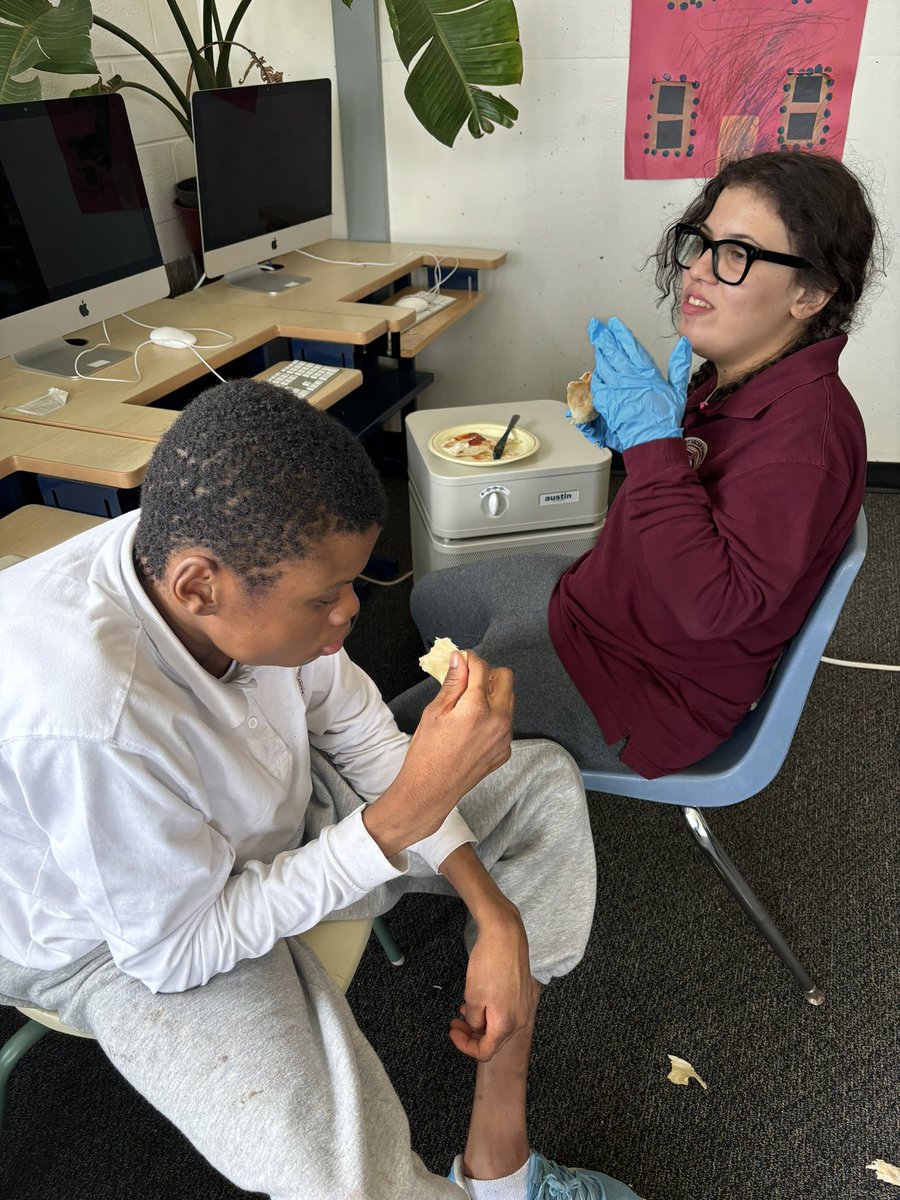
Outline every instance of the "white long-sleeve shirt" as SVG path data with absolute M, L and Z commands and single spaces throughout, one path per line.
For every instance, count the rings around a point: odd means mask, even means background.
M 283 667 L 234 668 L 216 679 L 194 660 L 151 603 L 136 577 L 131 558 L 138 513 L 128 513 L 0 574 L 0 956 L 37 969 L 57 969 L 106 941 L 118 966 L 156 991 L 180 991 L 203 983 L 243 959 L 262 955 L 281 937 L 300 932 L 408 869 L 407 855 L 385 858 L 362 824 L 361 808 L 298 849 L 284 850 L 297 842 L 311 795 L 310 745 L 324 751 L 363 800 L 376 799 L 396 777 L 409 746 L 371 680 L 343 652 L 315 660 L 299 672 Z M 435 834 L 412 847 L 435 869 L 453 849 L 475 838 L 455 809 Z

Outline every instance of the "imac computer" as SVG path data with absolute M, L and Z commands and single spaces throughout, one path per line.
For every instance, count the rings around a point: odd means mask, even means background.
M 85 354 L 86 343 L 72 344 L 64 336 L 134 307 L 168 296 L 169 287 L 123 101 L 116 93 L 0 105 L 0 356 L 10 356 L 22 368 L 64 376 L 88 375 L 131 355 L 105 345 Z
M 275 294 L 309 281 L 304 276 L 291 276 L 266 260 L 330 237 L 332 212 L 332 142 L 331 83 L 328 78 L 198 91 L 191 98 L 204 272 L 209 277 L 225 276 L 231 286 Z

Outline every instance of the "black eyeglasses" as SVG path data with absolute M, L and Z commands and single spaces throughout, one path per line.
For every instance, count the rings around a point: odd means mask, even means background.
M 758 260 L 799 268 L 812 268 L 812 264 L 802 257 L 764 250 L 742 241 L 729 239 L 712 240 L 695 227 L 678 222 L 671 231 L 673 260 L 680 269 L 688 269 L 709 249 L 712 253 L 712 268 L 715 278 L 725 284 L 736 286 L 744 281 L 753 263 Z

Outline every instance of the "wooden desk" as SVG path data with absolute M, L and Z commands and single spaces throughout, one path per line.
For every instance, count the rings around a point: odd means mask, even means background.
M 142 346 L 136 362 L 142 379 L 127 384 L 109 381 L 135 377 L 134 362 L 126 359 L 88 379 L 67 379 L 21 370 L 8 358 L 0 360 L 0 417 L 10 421 L 108 433 L 155 443 L 177 416 L 179 411 L 144 407 L 209 372 L 190 349 L 175 350 L 150 343 Z M 211 366 L 218 367 L 273 338 L 271 318 L 251 312 L 221 312 L 216 308 L 192 305 L 186 297 L 164 300 L 133 310 L 133 321 L 121 315 L 106 321 L 112 345 L 133 352 L 147 340 L 148 329 L 140 325 L 211 326 L 227 332 L 225 338 L 213 332 L 198 334 L 198 345 L 212 346 L 233 336 L 234 341 L 215 349 L 200 350 Z M 67 404 L 44 417 L 13 411 L 16 407 L 44 393 L 52 385 L 68 392 Z M 81 332 L 90 341 L 102 340 L 102 326 L 96 325 Z
M 28 558 L 103 522 L 108 519 L 40 505 L 26 505 L 0 520 L 0 560 L 7 555 Z
M 275 259 L 287 274 L 308 277 L 310 282 L 277 294 L 258 293 L 231 287 L 222 279 L 191 294 L 205 303 L 277 313 L 283 335 L 366 345 L 386 330 L 394 333 L 413 328 L 415 316 L 407 309 L 386 303 L 360 303 L 365 298 L 410 274 L 415 269 L 432 266 L 437 257 L 445 268 L 455 265 L 468 270 L 495 270 L 504 264 L 508 255 L 502 251 L 452 246 L 423 247 L 421 243 L 377 243 L 329 239 L 308 248 L 310 257 L 298 251 Z M 302 327 L 309 312 L 341 319 L 347 326 L 339 335 L 336 330 L 288 332 L 295 320 Z M 348 328 L 355 328 L 361 340 L 347 336 Z M 436 328 L 447 328 L 447 322 Z
M 38 473 L 76 481 L 118 488 L 137 487 L 143 479 L 153 447 L 152 442 L 53 426 L 45 426 L 26 421 L 2 421 L 0 425 L 0 478 L 18 471 Z
M 400 339 L 400 358 L 413 358 L 423 349 L 434 341 L 450 326 L 467 314 L 474 307 L 484 299 L 480 292 L 457 291 L 450 288 L 441 288 L 442 295 L 454 295 L 454 303 L 429 316 L 402 333 Z M 416 292 L 415 288 L 406 288 L 397 292 L 393 299 L 400 300 L 403 296 Z M 391 300 L 382 302 L 385 306 L 391 304 Z
M 210 365 L 217 368 L 281 336 L 367 347 L 391 333 L 401 333 L 400 356 L 408 359 L 472 307 L 480 297 L 448 316 L 443 313 L 415 326 L 411 310 L 386 303 L 359 303 L 360 298 L 376 293 L 419 267 L 431 265 L 435 256 L 466 269 L 493 270 L 507 259 L 504 252 L 456 247 L 423 248 L 420 244 L 327 241 L 309 250 L 330 263 L 292 253 L 278 260 L 291 273 L 309 275 L 311 282 L 276 296 L 237 290 L 220 281 L 185 295 L 147 305 L 107 322 L 110 340 L 115 347 L 138 352 L 139 380 L 123 383 L 135 374 L 132 361 L 114 364 L 90 378 L 68 380 L 18 369 L 9 358 L 0 360 L 0 429 L 13 422 L 107 433 L 153 443 L 178 416 L 177 410 L 145 407 L 209 373 L 192 349 L 172 349 L 145 343 L 149 326 L 170 325 L 198 332 L 198 348 Z M 68 391 L 67 405 L 44 417 L 13 411 L 18 406 L 44 393 L 50 385 Z M 102 341 L 101 325 L 80 332 L 90 341 Z M 235 339 L 226 345 L 215 345 L 228 339 L 211 330 L 219 330 Z M 354 371 L 352 381 L 360 385 L 365 377 Z

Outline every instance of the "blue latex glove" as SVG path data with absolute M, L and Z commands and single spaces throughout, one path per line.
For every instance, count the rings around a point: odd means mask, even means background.
M 610 432 L 603 416 L 598 414 L 595 418 L 588 422 L 582 423 L 575 423 L 575 427 L 593 444 L 601 448 L 607 447 L 620 452 L 622 448 Z M 567 408 L 565 414 L 566 418 L 571 418 L 571 411 Z
M 622 322 L 612 317 L 607 325 L 595 318 L 588 324 L 588 335 L 595 348 L 595 367 L 590 381 L 594 406 L 606 423 L 610 446 L 622 450 L 653 440 L 683 436 L 682 423 L 691 368 L 691 345 L 686 337 L 679 338 L 668 360 L 668 381 L 661 374 L 651 356 Z

